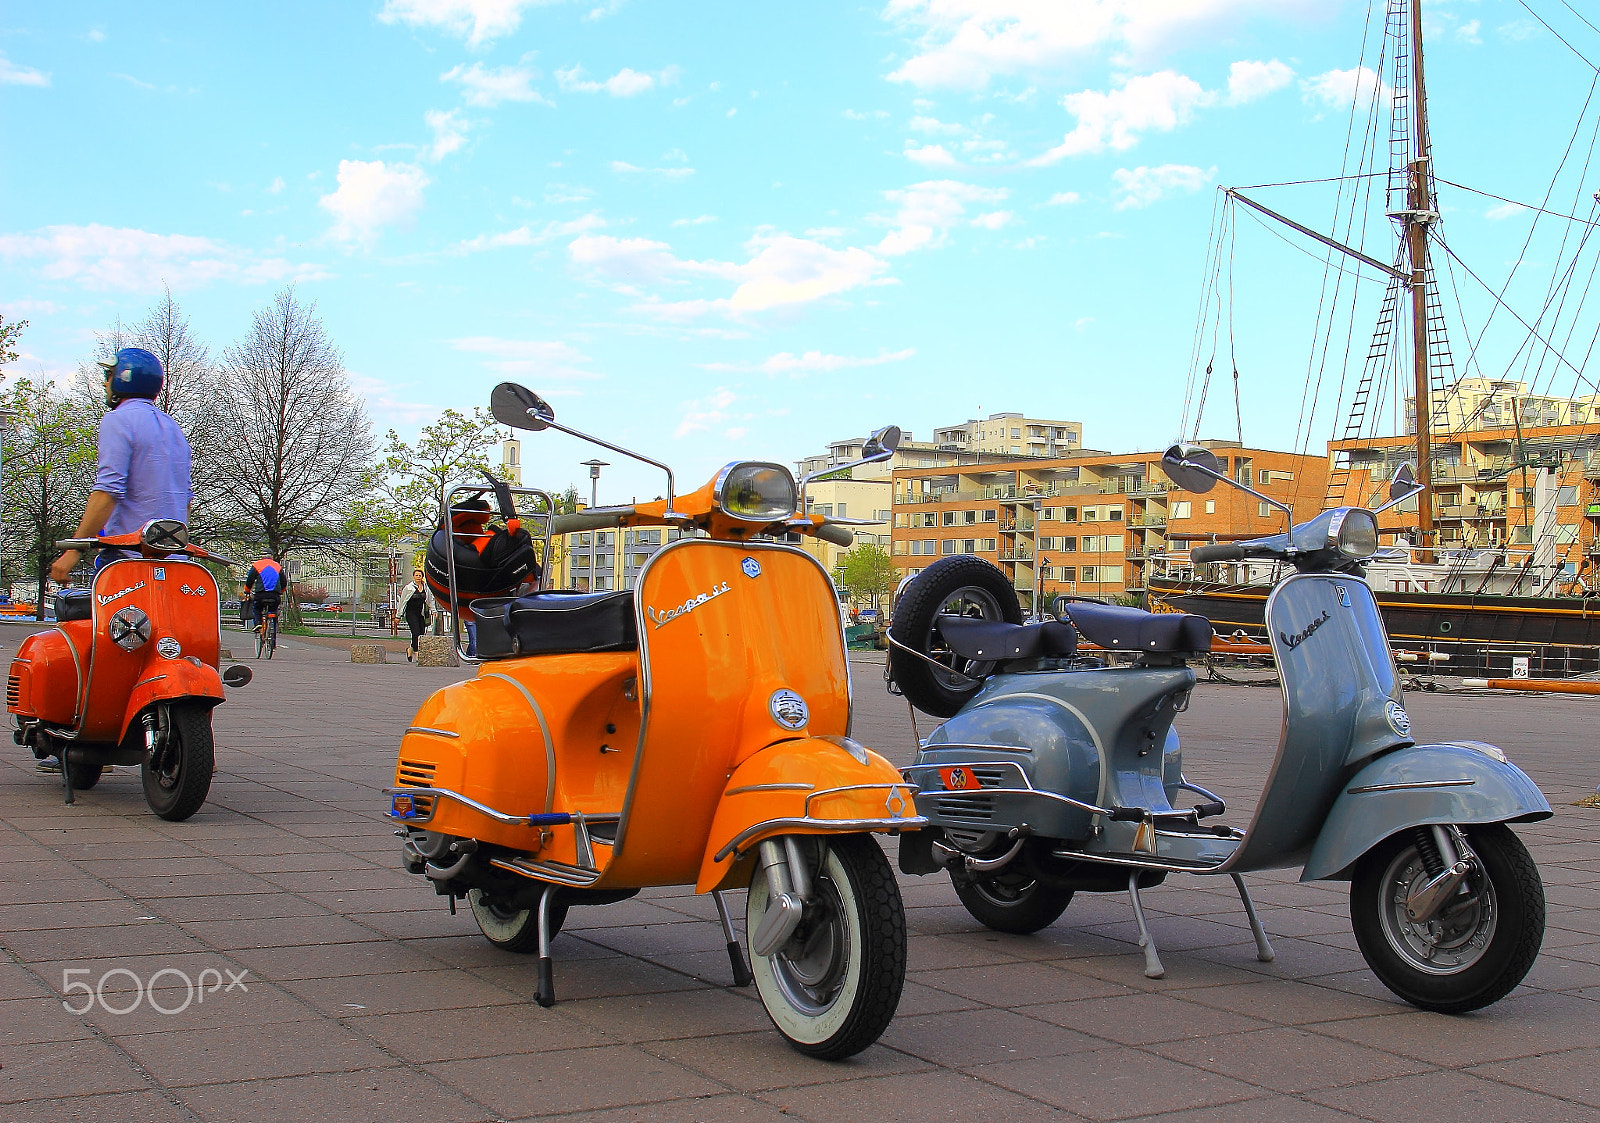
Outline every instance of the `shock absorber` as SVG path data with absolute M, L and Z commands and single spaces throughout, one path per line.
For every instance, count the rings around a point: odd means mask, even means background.
M 154 710 L 148 710 L 143 713 L 141 718 L 144 729 L 144 739 L 147 753 L 153 761 L 158 745 L 158 721 Z
M 1433 877 L 1443 872 L 1446 867 L 1430 827 L 1426 826 L 1413 827 L 1413 840 L 1429 876 Z

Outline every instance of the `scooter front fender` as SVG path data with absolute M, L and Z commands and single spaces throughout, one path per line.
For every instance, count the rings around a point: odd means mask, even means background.
M 918 830 L 928 822 L 914 811 L 913 788 L 885 758 L 844 736 L 821 736 L 781 742 L 762 748 L 739 764 L 729 778 L 714 817 L 696 887 L 697 893 L 746 886 L 755 863 L 748 857 L 761 840 L 783 834 L 827 834 L 872 831 Z
M 197 666 L 186 659 L 179 658 L 148 664 L 130 694 L 121 726 L 121 740 L 126 739 L 130 727 L 144 710 L 153 704 L 182 698 L 194 701 L 198 705 L 211 708 L 224 700 L 224 688 L 217 669 L 203 663 Z
M 1553 812 L 1537 786 L 1520 768 L 1501 757 L 1497 748 L 1475 742 L 1414 745 L 1382 756 L 1361 769 L 1345 785 L 1326 818 L 1303 871 L 1300 880 L 1349 879 L 1353 865 L 1364 853 L 1398 831 L 1422 825 L 1475 824 L 1542 820 Z

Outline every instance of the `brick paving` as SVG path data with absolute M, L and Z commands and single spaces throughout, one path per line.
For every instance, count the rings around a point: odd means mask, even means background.
M 219 770 L 208 805 L 187 824 L 165 824 L 145 810 L 135 771 L 121 768 L 69 809 L 20 748 L 0 756 L 0 1119 L 16 1121 L 470 1121 L 560 1117 L 590 1121 L 944 1120 L 949 1119 L 1257 1121 L 1595 1120 L 1600 1097 L 1600 810 L 1570 806 L 1600 783 L 1594 699 L 1411 694 L 1407 705 L 1424 735 L 1495 740 L 1535 777 L 1558 810 L 1552 821 L 1518 829 L 1541 867 L 1551 908 L 1544 950 L 1524 986 L 1489 1011 L 1449 1019 L 1398 1002 L 1367 971 L 1350 935 L 1343 885 L 1300 885 L 1287 873 L 1250 878 L 1278 959 L 1261 965 L 1228 883 L 1179 877 L 1145 895 L 1168 976 L 1145 980 L 1124 897 L 1080 894 L 1058 924 L 1030 938 L 989 933 L 967 917 L 944 878 L 902 879 L 911 941 L 908 980 L 898 1016 L 880 1043 L 847 1063 L 816 1063 L 785 1048 L 750 990 L 733 990 L 709 898 L 656 890 L 615 906 L 575 909 L 556 943 L 558 1006 L 535 1006 L 533 961 L 495 949 L 398 865 L 396 840 L 380 814 L 398 737 L 420 699 L 461 672 L 399 664 L 353 666 L 338 648 L 292 641 L 216 714 Z M 1274 689 L 1204 686 L 1181 721 L 1191 777 L 1232 797 L 1242 821 L 1276 745 L 1279 697 Z M 856 662 L 857 736 L 904 763 L 914 743 L 904 704 L 885 695 L 872 656 Z M 63 1011 L 63 973 L 102 984 L 106 1007 L 128 1009 L 135 979 L 155 986 L 129 1013 Z M 192 1001 L 185 979 L 208 979 L 203 1001 Z

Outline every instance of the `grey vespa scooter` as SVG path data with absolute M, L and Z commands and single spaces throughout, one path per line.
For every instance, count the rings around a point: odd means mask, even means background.
M 1026 934 L 1055 922 L 1077 891 L 1129 893 L 1149 978 L 1164 975 L 1139 894 L 1174 872 L 1232 876 L 1264 963 L 1274 955 L 1240 874 L 1302 866 L 1301 880 L 1349 880 L 1351 923 L 1364 958 L 1386 987 L 1417 1007 L 1455 1014 L 1487 1006 L 1510 992 L 1530 969 L 1542 943 L 1546 909 L 1538 870 L 1507 823 L 1540 821 L 1552 813 L 1537 786 L 1496 747 L 1479 742 L 1419 743 L 1412 732 L 1380 614 L 1360 565 L 1378 549 L 1375 511 L 1348 507 L 1328 510 L 1280 535 L 1192 550 L 1195 563 L 1269 558 L 1293 570 L 1270 594 L 1265 615 L 1285 697 L 1282 740 L 1247 829 L 1213 824 L 1227 810 L 1223 799 L 1185 779 L 1172 719 L 1187 707 L 1196 677 L 1185 660 L 1210 649 L 1212 630 L 1203 618 L 1058 598 L 1058 619 L 1024 626 L 1014 592 L 999 569 L 971 555 L 940 559 L 905 586 L 890 631 L 889 679 L 917 708 L 948 719 L 925 741 L 905 776 L 917 786 L 916 805 L 932 826 L 901 837 L 900 862 L 905 873 L 949 872 L 962 904 L 992 929 Z M 1179 444 L 1163 457 L 1164 472 L 1186 491 L 1206 492 L 1220 479 L 1288 513 L 1288 508 L 1226 476 L 1212 452 Z M 1130 665 L 1112 666 L 1078 651 L 1079 637 L 1105 651 L 1137 653 Z M 1385 510 L 1419 491 L 1407 466 L 1398 475 Z

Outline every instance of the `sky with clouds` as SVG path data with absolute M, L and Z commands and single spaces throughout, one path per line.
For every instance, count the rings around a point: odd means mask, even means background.
M 13 5 L 0 33 L 0 312 L 32 322 L 10 375 L 69 372 L 115 318 L 138 319 L 165 282 L 217 354 L 281 284 L 316 302 L 377 425 L 409 432 L 443 408 L 483 404 L 493 383 L 513 378 L 549 397 L 563 420 L 673 463 L 686 485 L 736 456 L 786 461 L 890 421 L 925 437 L 934 426 L 1002 409 L 1085 422 L 1088 445 L 1117 450 L 1156 447 L 1177 436 L 1217 187 L 1329 177 L 1339 171 L 1351 95 L 1375 81 L 1358 66 L 1377 35 L 1369 0 L 899 0 L 791 5 L 627 0 L 369 0 L 353 4 L 183 5 Z M 1514 0 L 1429 0 L 1429 86 L 1439 174 L 1516 201 L 1539 200 L 1596 74 Z M 1297 422 L 1322 265 L 1248 223 L 1237 234 L 1236 340 L 1248 441 L 1287 448 Z M 1460 193 L 1441 198 L 1453 244 L 1501 273 L 1521 246 L 1520 208 Z M 529 475 L 563 486 L 593 450 L 553 432 L 528 440 Z M 1600 37 L 1558 0 L 1529 0 L 1582 53 L 1600 60 Z M 1313 188 L 1261 192 L 1268 204 L 1324 227 L 1330 199 Z M 660 490 L 649 469 L 615 466 L 601 485 L 616 499 Z M 1365 248 L 1391 256 L 1381 214 Z

